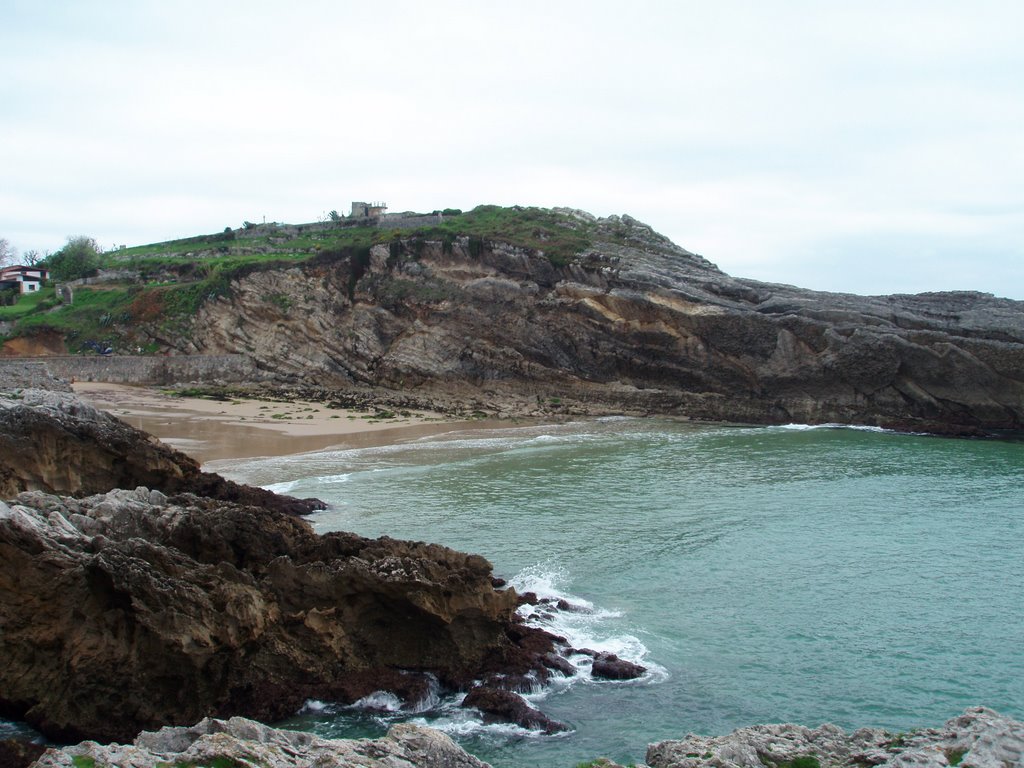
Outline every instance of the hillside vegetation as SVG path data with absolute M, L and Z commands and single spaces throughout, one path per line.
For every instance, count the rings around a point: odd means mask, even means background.
M 52 341 L 62 340 L 69 353 L 90 352 L 98 345 L 121 354 L 152 354 L 162 350 L 160 339 L 188 334 L 190 322 L 204 302 L 230 295 L 232 281 L 258 271 L 279 269 L 310 262 L 366 261 L 371 246 L 381 243 L 417 242 L 440 241 L 450 247 L 458 238 L 467 238 L 470 251 L 479 254 L 488 242 L 505 242 L 545 254 L 555 266 L 569 263 L 592 244 L 597 226 L 595 219 L 567 211 L 482 205 L 466 213 L 448 210 L 439 221 L 420 227 L 401 229 L 380 228 L 364 218 L 298 225 L 272 224 L 250 225 L 240 229 L 121 249 L 101 254 L 98 277 L 75 286 L 73 304 L 61 304 L 52 286 L 36 295 L 23 297 L 16 305 L 0 309 L 0 342 L 15 337 L 45 337 Z

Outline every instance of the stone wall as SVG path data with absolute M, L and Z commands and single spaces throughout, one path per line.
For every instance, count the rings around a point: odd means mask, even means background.
M 54 377 L 43 362 L 20 360 L 6 360 L 0 359 L 0 392 L 8 392 L 21 389 L 44 389 L 54 391 L 70 391 L 70 387 L 66 381 Z
M 253 360 L 244 355 L 146 356 L 98 356 L 60 356 L 41 358 L 28 362 L 21 360 L 0 360 L 0 388 L 8 379 L 13 382 L 39 374 L 39 366 L 45 375 L 71 381 L 165 385 L 191 383 L 241 383 L 261 380 L 267 375 L 257 369 Z M 30 384 L 13 384 L 24 388 Z
M 379 218 L 377 225 L 378 227 L 384 229 L 399 229 L 414 228 L 438 224 L 442 222 L 443 218 L 441 214 L 387 214 Z

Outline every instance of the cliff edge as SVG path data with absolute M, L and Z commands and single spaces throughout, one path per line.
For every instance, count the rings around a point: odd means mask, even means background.
M 733 278 L 628 216 L 596 219 L 580 212 L 561 212 L 566 227 L 578 226 L 587 232 L 587 246 L 569 258 L 547 254 L 542 246 L 528 247 L 501 239 L 402 232 L 363 251 L 341 249 L 292 266 L 248 272 L 231 279 L 230 290 L 202 304 L 188 334 L 159 340 L 183 353 L 245 353 L 282 378 L 327 387 L 367 386 L 495 401 L 575 402 L 582 411 L 672 414 L 692 418 L 767 423 L 854 423 L 957 434 L 1024 429 L 1024 303 L 971 292 L 874 297 L 827 293 Z

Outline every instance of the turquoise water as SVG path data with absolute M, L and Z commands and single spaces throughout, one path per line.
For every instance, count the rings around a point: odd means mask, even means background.
M 1024 709 L 1024 442 L 946 439 L 842 428 L 698 426 L 659 420 L 610 419 L 562 425 L 467 431 L 386 448 L 326 452 L 211 466 L 230 476 L 301 496 L 316 495 L 335 506 L 311 518 L 317 528 L 431 541 L 483 554 L 515 585 L 589 605 L 589 613 L 556 615 L 547 625 L 575 642 L 643 662 L 652 672 L 637 683 L 592 682 L 584 674 L 530 698 L 544 712 L 573 726 L 572 734 L 539 737 L 511 727 L 484 726 L 446 700 L 415 714 L 315 704 L 291 724 L 333 736 L 380 735 L 395 719 L 410 718 L 446 729 L 471 751 L 498 766 L 568 766 L 603 754 L 624 763 L 642 760 L 646 743 L 691 732 L 718 733 L 759 722 L 836 723 L 845 727 L 878 726 L 899 730 L 940 723 L 971 705 L 983 704 L 1021 718 Z M 373 703 L 386 709 L 395 705 L 384 697 Z

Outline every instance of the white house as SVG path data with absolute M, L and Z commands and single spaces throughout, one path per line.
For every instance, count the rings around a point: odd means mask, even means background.
M 42 267 L 14 265 L 0 269 L 0 285 L 18 285 L 20 293 L 24 294 L 38 291 L 44 282 L 49 279 L 49 270 Z

